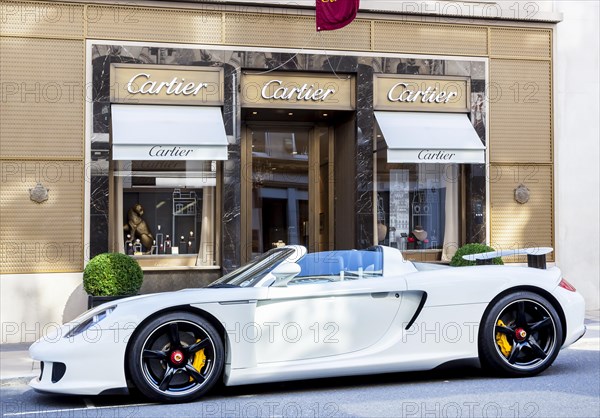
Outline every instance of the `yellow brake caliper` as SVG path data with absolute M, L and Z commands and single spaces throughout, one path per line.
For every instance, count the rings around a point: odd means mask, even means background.
M 496 335 L 496 341 L 502 353 L 507 358 L 512 350 L 512 346 L 508 341 L 507 337 L 504 333 L 497 332 Z M 506 326 L 503 322 L 502 320 L 498 320 L 497 326 Z
M 202 349 L 197 352 L 194 355 L 192 362 L 192 365 L 199 373 L 201 370 L 205 365 L 206 364 L 206 360 L 205 349 Z M 192 383 L 193 379 L 191 376 L 188 380 Z M 199 339 L 195 342 L 200 342 L 201 340 Z

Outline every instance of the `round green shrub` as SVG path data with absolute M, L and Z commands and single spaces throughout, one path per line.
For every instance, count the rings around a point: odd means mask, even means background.
M 463 246 L 458 249 L 452 259 L 450 263 L 451 266 L 459 267 L 464 266 L 471 266 L 476 265 L 476 261 L 469 261 L 462 258 L 465 255 L 475 254 L 495 251 L 495 249 L 491 247 L 484 244 L 476 243 L 471 243 Z M 492 260 L 492 264 L 502 265 L 504 264 L 501 258 L 497 257 Z
M 89 295 L 96 296 L 126 296 L 138 294 L 143 280 L 143 273 L 141 268 L 135 259 L 127 255 L 119 253 L 104 253 L 96 256 L 88 263 L 84 271 L 83 278 L 84 288 Z

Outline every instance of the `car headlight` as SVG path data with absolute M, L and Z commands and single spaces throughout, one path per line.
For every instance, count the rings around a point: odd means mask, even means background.
M 82 333 L 91 327 L 95 325 L 101 321 L 114 311 L 117 305 L 111 306 L 101 311 L 94 314 L 88 318 L 79 323 L 70 330 L 63 338 L 70 338 Z

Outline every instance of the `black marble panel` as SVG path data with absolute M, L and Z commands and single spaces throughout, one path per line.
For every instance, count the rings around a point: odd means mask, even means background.
M 238 267 L 241 262 L 241 198 L 241 185 L 242 181 L 241 174 L 241 136 L 240 132 L 241 120 L 241 110 L 237 94 L 239 70 L 232 65 L 224 64 L 225 82 L 224 91 L 225 101 L 223 110 L 225 129 L 229 139 L 228 152 L 228 160 L 223 163 L 223 199 L 221 203 L 222 211 L 222 239 L 221 246 L 223 271 L 227 272 Z
M 484 164 L 476 164 L 472 165 L 464 165 L 465 169 L 466 201 L 466 243 L 484 243 L 486 239 L 486 172 Z
M 355 181 L 357 189 L 356 194 L 356 248 L 365 248 L 371 246 L 374 240 L 373 233 L 373 147 L 374 124 L 373 103 L 373 67 L 359 64 L 357 74 L 357 101 L 356 120 L 357 124 L 356 147 L 356 177 Z

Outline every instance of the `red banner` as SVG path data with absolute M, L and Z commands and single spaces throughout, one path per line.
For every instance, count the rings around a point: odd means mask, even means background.
M 317 31 L 330 30 L 334 30 L 339 29 L 349 24 L 355 19 L 359 6 L 359 0 L 316 0 L 316 27 Z

